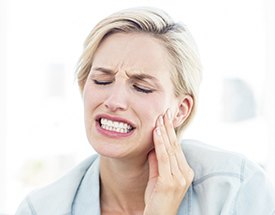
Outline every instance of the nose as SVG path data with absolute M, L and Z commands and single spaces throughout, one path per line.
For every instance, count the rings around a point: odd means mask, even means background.
M 105 101 L 104 102 L 104 106 L 108 109 L 113 112 L 124 110 L 127 110 L 128 106 L 127 91 L 123 85 L 118 83 L 115 83 L 113 87 L 111 88 L 107 97 Z

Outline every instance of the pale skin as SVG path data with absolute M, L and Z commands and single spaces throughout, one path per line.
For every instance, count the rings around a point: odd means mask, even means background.
M 100 197 L 101 213 L 110 215 L 121 214 L 172 215 L 177 214 L 178 208 L 193 180 L 193 172 L 186 160 L 178 141 L 174 129 L 183 123 L 190 113 L 193 102 L 191 96 L 185 95 L 176 98 L 169 72 L 171 68 L 168 60 L 166 51 L 160 42 L 148 35 L 133 33 L 129 34 L 117 33 L 110 36 L 103 41 L 94 56 L 92 68 L 84 86 L 83 93 L 85 120 L 86 131 L 89 142 L 100 155 L 100 170 L 101 190 Z M 106 131 L 99 122 L 102 117 L 110 120 L 127 123 L 132 126 L 131 132 L 123 133 L 112 131 Z

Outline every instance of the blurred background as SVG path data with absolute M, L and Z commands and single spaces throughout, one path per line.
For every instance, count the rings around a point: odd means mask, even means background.
M 75 68 L 82 49 L 83 41 L 93 26 L 102 18 L 117 10 L 134 6 L 155 6 L 166 10 L 177 21 L 181 21 L 188 26 L 198 44 L 204 69 L 204 75 L 198 112 L 194 122 L 185 134 L 185 138 L 198 139 L 206 143 L 243 154 L 261 165 L 275 185 L 275 103 L 275 58 L 275 6 L 273 0 L 202 0 L 186 1 L 130 0 L 102 1 L 82 0 L 75 1 L 69 0 L 0 0 L 0 214 L 13 214 L 21 201 L 31 190 L 49 183 L 62 175 L 79 162 L 94 152 L 87 142 L 84 130 L 82 111 L 82 101 L 75 78 Z

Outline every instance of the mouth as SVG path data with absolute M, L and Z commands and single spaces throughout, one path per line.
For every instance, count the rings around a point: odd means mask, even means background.
M 118 121 L 109 119 L 102 117 L 98 119 L 99 124 L 101 128 L 105 130 L 114 132 L 119 133 L 125 134 L 130 133 L 133 129 L 134 131 L 134 127 L 130 124 L 126 122 Z

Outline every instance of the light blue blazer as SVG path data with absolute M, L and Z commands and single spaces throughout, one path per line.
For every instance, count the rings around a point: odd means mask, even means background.
M 189 164 L 195 172 L 194 180 L 183 200 L 179 209 L 178 214 L 183 215 L 275 215 L 275 191 L 261 167 L 238 154 L 228 152 L 191 140 L 186 140 L 182 142 L 182 147 Z M 48 186 L 33 192 L 22 202 L 15 215 L 100 215 L 100 207 L 99 160 L 99 155 L 93 155 L 84 161 L 59 180 Z

